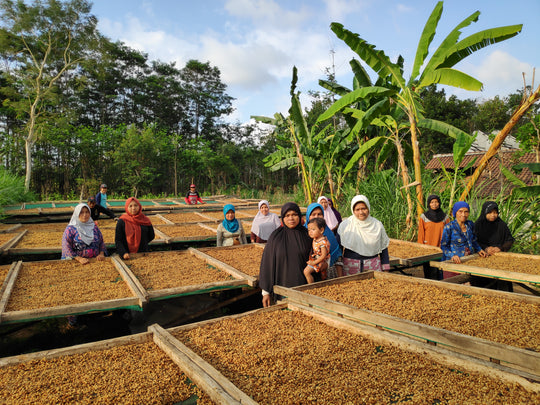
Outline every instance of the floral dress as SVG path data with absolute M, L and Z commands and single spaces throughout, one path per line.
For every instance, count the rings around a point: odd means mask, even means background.
M 62 239 L 62 259 L 69 259 L 77 256 L 87 258 L 97 257 L 102 252 L 107 253 L 106 247 L 103 238 L 102 233 L 96 225 L 94 227 L 94 238 L 90 245 L 83 242 L 75 226 L 68 225 L 65 230 Z

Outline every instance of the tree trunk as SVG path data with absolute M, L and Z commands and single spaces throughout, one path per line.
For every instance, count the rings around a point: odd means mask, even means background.
M 499 150 L 508 134 L 515 125 L 527 111 L 540 97 L 540 85 L 528 98 L 521 103 L 508 122 L 495 138 L 487 152 L 483 156 L 479 164 L 468 183 L 460 198 L 461 201 L 465 200 L 490 160 Z
M 407 166 L 406 165 L 403 151 L 401 143 L 397 133 L 395 137 L 395 142 L 398 155 L 398 162 L 401 169 L 401 173 L 403 184 L 405 191 L 408 209 L 406 220 L 407 227 L 410 228 L 412 225 L 412 216 L 413 206 L 410 194 L 409 187 L 410 179 Z
M 421 169 L 421 158 L 419 146 L 418 144 L 416 119 L 412 111 L 408 112 L 410 124 L 412 151 L 413 149 L 413 158 L 415 174 L 415 182 L 417 182 L 416 188 L 417 204 L 417 215 L 419 216 L 423 213 L 422 207 L 424 199 L 423 198 L 422 182 Z

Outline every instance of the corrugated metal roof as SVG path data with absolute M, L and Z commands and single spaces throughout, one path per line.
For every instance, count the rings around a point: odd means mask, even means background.
M 508 191 L 515 187 L 501 172 L 500 168 L 501 164 L 511 170 L 512 166 L 521 163 L 533 163 L 536 161 L 534 153 L 525 153 L 522 157 L 519 150 L 513 151 L 501 151 L 490 159 L 487 166 L 478 180 L 476 187 L 479 191 L 479 196 L 489 196 L 499 194 L 502 189 Z M 453 171 L 454 167 L 453 154 L 440 154 L 433 156 L 432 160 L 426 165 L 426 169 L 437 171 L 443 167 L 447 170 Z M 464 167 L 474 160 L 470 175 L 479 164 L 485 152 L 475 152 L 473 153 L 467 153 L 460 165 L 460 169 Z M 534 175 L 527 169 L 523 169 L 519 174 L 515 173 L 518 178 L 528 185 L 533 185 L 534 181 Z

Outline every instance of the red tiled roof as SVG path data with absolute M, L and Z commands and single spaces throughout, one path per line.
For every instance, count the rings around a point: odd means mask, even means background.
M 489 196 L 499 194 L 503 188 L 508 191 L 515 187 L 500 171 L 500 164 L 511 170 L 512 166 L 521 163 L 532 163 L 536 162 L 535 153 L 526 153 L 520 157 L 520 151 L 502 151 L 491 158 L 477 182 L 476 187 L 479 191 L 479 196 Z M 452 154 L 441 154 L 439 155 L 434 155 L 431 161 L 426 165 L 426 169 L 437 171 L 443 167 L 448 170 L 454 171 L 454 163 Z M 474 160 L 470 175 L 478 165 L 485 152 L 475 152 L 473 153 L 467 153 L 460 165 L 460 169 L 464 167 Z M 526 168 L 519 173 L 515 173 L 518 178 L 528 185 L 533 185 L 534 181 L 534 175 Z

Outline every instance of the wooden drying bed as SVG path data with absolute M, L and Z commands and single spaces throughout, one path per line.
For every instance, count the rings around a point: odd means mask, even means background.
M 397 259 L 399 264 L 410 267 L 438 259 L 442 258 L 442 250 L 439 248 L 414 242 L 405 241 L 394 239 L 390 239 L 389 250 L 389 256 L 393 259 Z
M 289 301 L 311 306 L 360 322 L 419 339 L 430 344 L 443 346 L 460 353 L 500 363 L 540 378 L 540 337 L 537 332 L 540 328 L 540 298 L 532 296 L 502 292 L 401 276 L 379 272 L 370 272 L 361 274 L 293 288 L 274 287 L 274 292 L 287 297 Z
M 130 260 L 119 260 L 120 264 L 129 275 L 145 297 L 150 300 L 161 299 L 185 295 L 190 295 L 225 289 L 240 288 L 249 284 L 245 277 L 234 269 L 230 269 L 222 263 L 210 260 L 202 256 L 195 250 L 191 248 L 187 251 L 175 251 L 140 253 L 131 255 Z
M 450 261 L 442 262 L 430 262 L 431 266 L 447 271 L 455 272 L 521 283 L 532 283 L 540 286 L 540 256 L 505 252 L 501 252 L 486 258 L 481 258 L 476 254 L 460 258 L 463 264 L 456 264 Z
M 0 299 L 0 322 L 15 322 L 91 312 L 97 312 L 115 309 L 141 306 L 146 301 L 129 276 L 115 259 L 107 258 L 100 262 L 92 258 L 89 264 L 83 265 L 74 260 L 57 260 L 25 263 L 21 262 L 13 263 L 2 287 L 2 295 Z
M 155 226 L 154 228 L 156 235 L 167 243 L 186 241 L 204 241 L 215 240 L 216 236 L 216 232 L 203 224 L 198 223 L 196 224 L 168 225 Z
M 204 401 L 222 404 L 291 403 L 389 403 L 404 401 L 415 403 L 453 402 L 458 403 L 538 403 L 540 399 L 540 386 L 537 382 L 528 380 L 499 365 L 458 355 L 440 347 L 427 347 L 411 339 L 368 327 L 325 313 L 289 303 L 238 315 L 167 329 L 153 324 L 146 333 L 94 343 L 0 359 L 0 383 L 14 389 L 2 390 L 0 399 L 7 402 L 12 395 L 39 395 L 39 400 L 58 404 L 76 393 L 78 403 L 124 402 L 113 396 L 117 390 L 127 398 L 141 390 L 134 402 L 149 403 L 144 395 L 167 398 L 173 403 L 183 400 L 176 392 L 185 385 L 184 375 L 205 393 Z M 43 375 L 55 384 L 43 384 Z M 115 383 L 118 374 L 126 380 Z M 157 352 L 151 340 L 164 352 Z M 171 360 L 179 367 L 172 369 Z
M 211 263 L 214 263 L 221 268 L 228 268 L 230 272 L 235 272 L 247 280 L 251 286 L 257 286 L 261 259 L 264 246 L 263 244 L 252 244 L 231 246 L 227 247 L 201 248 L 194 250 L 195 254 L 205 258 Z

